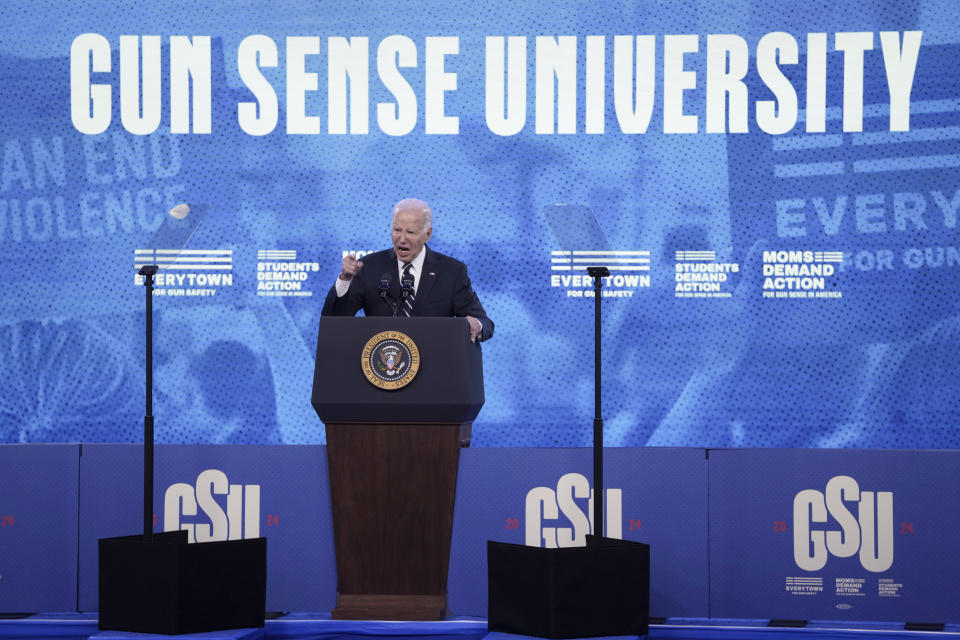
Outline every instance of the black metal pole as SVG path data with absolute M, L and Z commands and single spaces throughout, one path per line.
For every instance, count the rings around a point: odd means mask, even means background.
M 594 278 L 594 291 L 595 297 L 594 314 L 595 336 L 594 344 L 595 350 L 594 376 L 595 380 L 595 414 L 593 422 L 593 433 L 594 521 L 594 535 L 603 537 L 605 532 L 603 517 L 603 433 L 601 381 L 601 300 L 602 278 L 609 276 L 609 270 L 605 267 L 589 267 L 587 271 L 590 276 Z
M 158 269 L 158 265 L 146 265 L 140 269 L 139 274 L 143 276 L 146 294 L 145 343 L 145 354 L 146 404 L 144 420 L 144 467 L 143 490 L 143 520 L 144 540 L 148 542 L 152 541 L 153 535 L 154 434 L 154 417 L 152 413 L 152 310 L 153 278 Z

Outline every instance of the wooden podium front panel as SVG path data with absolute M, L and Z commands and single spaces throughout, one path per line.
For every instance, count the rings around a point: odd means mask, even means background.
M 440 612 L 436 616 L 417 612 L 416 619 L 435 619 L 443 616 L 461 432 L 468 425 L 448 424 L 327 424 L 326 431 L 338 579 L 338 608 L 333 617 L 382 618 L 387 614 L 384 596 L 403 596 L 398 603 L 422 600 Z M 356 605 L 368 602 L 373 609 L 366 614 Z

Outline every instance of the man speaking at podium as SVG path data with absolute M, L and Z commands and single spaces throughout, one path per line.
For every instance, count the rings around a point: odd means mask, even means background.
M 484 341 L 493 336 L 494 324 L 487 316 L 468 279 L 466 266 L 462 262 L 430 250 L 426 245 L 432 234 L 432 211 L 424 201 L 410 198 L 402 200 L 394 206 L 391 227 L 393 249 L 370 254 L 359 260 L 352 254 L 343 258 L 341 271 L 334 286 L 329 290 L 321 315 L 352 316 L 361 308 L 367 316 L 393 316 L 395 304 L 397 315 L 410 316 L 464 317 L 468 323 L 470 341 Z M 407 296 L 402 295 L 406 283 Z

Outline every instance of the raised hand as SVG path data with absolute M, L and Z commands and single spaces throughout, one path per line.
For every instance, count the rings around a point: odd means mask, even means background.
M 338 278 L 347 281 L 351 280 L 360 270 L 363 266 L 363 262 L 357 259 L 354 254 L 349 254 L 344 256 L 342 262 L 342 271 Z

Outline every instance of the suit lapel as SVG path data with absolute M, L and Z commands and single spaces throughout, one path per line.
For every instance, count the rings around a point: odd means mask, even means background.
M 419 315 L 419 311 L 426 303 L 429 298 L 430 291 L 435 283 L 438 276 L 437 262 L 434 252 L 425 247 L 426 254 L 423 265 L 423 271 L 420 276 L 420 280 L 413 308 L 413 315 Z

